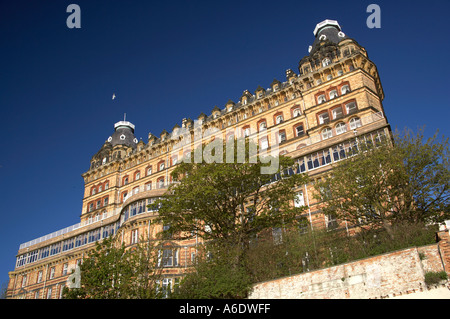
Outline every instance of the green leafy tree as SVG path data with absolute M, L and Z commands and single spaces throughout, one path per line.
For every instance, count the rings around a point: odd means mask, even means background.
M 206 241 L 214 241 L 231 247 L 238 246 L 243 253 L 248 247 L 249 242 L 261 232 L 272 227 L 288 227 L 296 222 L 303 209 L 293 205 L 296 188 L 306 183 L 307 177 L 302 174 L 291 174 L 294 163 L 292 159 L 285 156 L 273 157 L 269 156 L 263 157 L 259 156 L 253 157 L 249 147 L 257 147 L 248 142 L 239 139 L 236 144 L 246 148 L 241 150 L 237 147 L 231 150 L 223 143 L 223 153 L 213 154 L 218 160 L 212 162 L 204 158 L 199 163 L 194 162 L 183 162 L 176 167 L 172 173 L 173 178 L 179 182 L 171 186 L 167 194 L 160 200 L 159 222 L 170 227 L 166 233 L 175 239 L 193 238 L 197 236 Z M 271 174 L 261 174 L 267 166 L 275 162 L 279 164 Z M 190 157 L 195 157 L 195 150 Z M 205 145 L 203 150 L 209 146 Z
M 162 297 L 157 293 L 156 284 L 160 277 L 161 272 L 157 262 L 157 251 L 151 242 L 141 239 L 139 244 L 127 248 L 123 245 L 118 246 L 113 237 L 111 237 L 97 243 L 95 248 L 89 251 L 87 258 L 84 259 L 80 267 L 81 279 L 81 287 L 72 289 L 64 288 L 63 294 L 63 298 L 68 299 L 142 299 L 157 298 Z
M 176 299 L 241 299 L 247 297 L 253 282 L 245 264 L 235 262 L 240 252 L 235 247 L 225 246 L 221 246 L 210 243 L 201 247 L 195 263 L 191 270 L 187 273 L 178 286 L 176 286 L 170 297 Z
M 425 141 L 421 131 L 415 135 L 406 130 L 402 137 L 397 133 L 392 141 L 388 139 L 375 145 L 362 143 L 358 145 L 359 151 L 354 154 L 347 154 L 347 158 L 335 164 L 332 170 L 319 182 L 315 184 L 316 192 L 315 197 L 323 202 L 323 213 L 334 215 L 339 219 L 347 221 L 364 229 L 371 229 L 378 227 L 382 227 L 393 236 L 391 228 L 394 223 L 406 222 L 422 224 L 440 222 L 449 218 L 449 183 L 450 179 L 448 139 L 437 140 L 437 134 Z

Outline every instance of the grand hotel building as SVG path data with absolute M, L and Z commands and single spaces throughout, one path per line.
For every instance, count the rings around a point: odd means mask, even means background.
M 361 141 L 374 142 L 391 133 L 382 105 L 384 95 L 377 69 L 364 48 L 342 31 L 336 20 L 325 20 L 317 25 L 313 31 L 315 38 L 306 55 L 299 62 L 297 73 L 290 69 L 286 71 L 283 81 L 273 80 L 268 89 L 258 86 L 254 92 L 245 90 L 237 102 L 229 101 L 222 108 L 214 107 L 209 115 L 201 113 L 197 119 L 184 119 L 169 132 L 165 130 L 158 136 L 149 133 L 147 143 L 136 139 L 133 124 L 124 120 L 115 124 L 113 133 L 91 159 L 89 169 L 83 175 L 85 187 L 79 223 L 20 245 L 14 271 L 10 272 L 6 298 L 28 298 L 37 299 L 60 298 L 69 274 L 87 256 L 87 251 L 103 238 L 113 236 L 127 245 L 131 245 L 144 235 L 154 239 L 163 226 L 151 222 L 158 215 L 158 208 L 151 204 L 166 191 L 171 182 L 170 172 L 183 156 L 177 133 L 180 127 L 193 134 L 195 127 L 205 130 L 216 127 L 224 136 L 232 128 L 237 136 L 257 135 L 260 147 L 269 149 L 277 145 L 280 154 L 285 154 L 295 159 L 297 167 L 294 173 L 306 172 L 313 180 L 330 168 L 330 164 L 343 159 L 355 149 Z M 163 275 L 162 285 L 168 285 L 177 280 L 190 265 L 196 253 L 200 241 L 192 240 L 173 243 L 162 251 Z M 309 183 L 297 190 L 297 199 L 291 204 L 308 206 L 305 214 L 312 228 L 319 227 L 334 228 L 351 226 L 321 213 L 320 206 L 312 197 L 313 187 Z M 265 135 L 249 133 L 275 129 L 277 133 Z

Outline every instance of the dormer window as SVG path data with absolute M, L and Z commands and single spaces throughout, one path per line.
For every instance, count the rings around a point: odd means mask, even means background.
M 263 97 L 263 93 L 261 92 L 259 93 L 258 94 L 258 99 L 262 98 Z

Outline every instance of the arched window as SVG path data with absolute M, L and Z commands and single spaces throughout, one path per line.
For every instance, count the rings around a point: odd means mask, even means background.
M 338 94 L 336 90 L 334 89 L 330 91 L 329 94 L 330 99 L 332 99 L 338 97 Z
M 266 121 L 265 120 L 259 123 L 259 131 L 265 130 L 267 127 Z
M 350 92 L 350 88 L 348 84 L 347 84 L 343 86 L 342 86 L 341 90 L 341 94 L 343 95 L 349 92 Z
M 332 132 L 331 128 L 328 128 L 328 127 L 322 130 L 322 139 L 324 140 L 329 138 L 332 137 Z
M 148 167 L 146 172 L 147 176 L 152 174 L 152 166 L 150 166 Z
M 140 171 L 136 171 L 138 172 L 135 172 L 134 176 L 134 180 L 139 180 L 140 178 Z
M 319 95 L 317 99 L 318 103 L 318 104 L 322 104 L 322 103 L 326 102 L 326 98 L 324 94 L 320 94 L 322 95 Z
M 350 129 L 354 130 L 355 129 L 362 126 L 361 123 L 361 122 L 360 118 L 356 117 L 352 118 L 349 122 L 350 126 Z
M 299 107 L 297 109 L 296 107 L 293 111 L 293 117 L 297 117 L 301 115 L 301 111 Z
M 275 121 L 276 124 L 280 124 L 283 120 L 283 115 L 277 115 Z
M 335 128 L 336 134 L 338 135 L 346 132 L 347 130 L 345 123 L 341 122 L 337 124 Z
M 326 58 L 322 60 L 322 66 L 325 67 L 331 64 L 331 60 L 328 58 Z
M 160 177 L 157 181 L 158 188 L 164 188 L 164 177 Z

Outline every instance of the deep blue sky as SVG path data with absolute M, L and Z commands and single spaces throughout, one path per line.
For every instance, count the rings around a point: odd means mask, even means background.
M 90 159 L 113 131 L 113 124 L 121 119 L 126 111 L 128 120 L 136 125 L 136 136 L 147 142 L 148 131 L 158 135 L 165 129 L 169 131 L 185 117 L 196 118 L 202 111 L 209 115 L 215 104 L 222 108 L 229 99 L 237 101 L 245 89 L 254 92 L 258 85 L 268 87 L 274 78 L 284 82 L 286 69 L 291 68 L 297 73 L 298 63 L 314 40 L 312 31 L 317 23 L 327 18 L 338 20 L 344 32 L 366 48 L 370 59 L 377 64 L 386 97 L 383 103 L 392 129 L 426 127 L 426 134 L 431 135 L 438 129 L 449 137 L 450 68 L 449 56 L 450 48 L 448 19 L 450 0 L 408 1 L 203 1 L 141 1 L 109 0 L 33 1 L 11 0 L 0 3 L 0 108 L 2 148 L 0 159 L 0 284 L 8 280 L 8 272 L 14 269 L 16 254 L 20 244 L 79 222 L 83 192 L 82 173 L 88 169 Z M 366 7 L 373 2 L 381 6 L 381 29 L 368 29 Z M 68 29 L 66 8 L 71 2 L 81 6 L 81 29 Z M 114 92 L 117 100 L 110 99 Z

